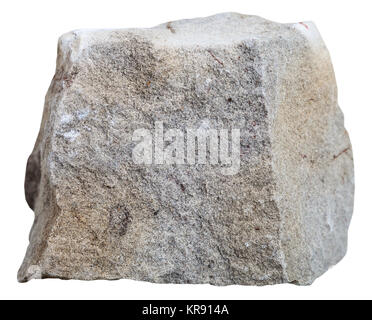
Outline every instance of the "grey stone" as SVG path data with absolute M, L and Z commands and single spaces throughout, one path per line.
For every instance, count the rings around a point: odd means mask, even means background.
M 313 23 L 279 24 L 258 17 L 232 13 L 227 13 L 205 18 L 171 22 L 149 29 L 98 30 L 80 30 L 63 35 L 59 41 L 56 73 L 47 95 L 40 132 L 27 165 L 25 188 L 27 201 L 36 214 L 26 255 L 18 274 L 19 281 L 24 282 L 34 278 L 80 279 L 84 280 L 125 278 L 161 283 L 208 283 L 216 285 L 263 285 L 283 283 L 309 284 L 342 259 L 346 252 L 348 230 L 353 208 L 354 183 L 352 150 L 337 101 L 337 88 L 329 54 Z M 219 163 L 136 164 L 133 158 L 135 129 L 145 128 L 152 133 L 157 122 L 164 123 L 164 130 L 195 128 L 240 130 L 239 151 L 240 156 L 239 171 L 228 174 L 222 172 L 226 164 Z

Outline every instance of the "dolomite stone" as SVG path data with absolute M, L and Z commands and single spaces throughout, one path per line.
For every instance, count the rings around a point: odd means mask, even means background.
M 27 165 L 25 187 L 27 203 L 36 213 L 26 256 L 18 274 L 19 281 L 24 282 L 34 278 L 80 279 L 84 280 L 125 278 L 161 283 L 208 283 L 216 285 L 263 285 L 283 283 L 310 284 L 346 254 L 347 234 L 353 207 L 354 182 L 352 150 L 337 101 L 337 88 L 329 55 L 314 23 L 278 24 L 255 16 L 227 13 L 205 18 L 171 22 L 149 29 L 97 30 L 79 30 L 63 35 L 59 41 L 56 73 L 47 95 L 40 132 Z M 135 164 L 132 153 L 137 144 L 133 139 L 134 131 L 143 127 L 152 133 L 159 122 L 164 130 L 178 129 L 185 133 L 187 128 L 240 130 L 238 170 L 225 174 L 221 162 L 166 164 L 157 163 Z

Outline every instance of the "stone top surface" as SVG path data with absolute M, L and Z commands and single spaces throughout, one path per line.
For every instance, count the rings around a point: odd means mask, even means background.
M 80 50 L 94 43 L 110 41 L 120 41 L 124 35 L 130 34 L 144 37 L 151 41 L 155 46 L 178 47 L 195 47 L 226 46 L 233 45 L 242 41 L 265 41 L 279 39 L 287 39 L 290 41 L 293 37 L 293 30 L 302 33 L 310 40 L 317 40 L 321 39 L 320 35 L 313 22 L 290 23 L 284 24 L 270 21 L 257 16 L 245 15 L 237 13 L 223 13 L 204 18 L 200 18 L 172 21 L 150 28 L 107 29 L 81 29 L 72 31 L 63 35 L 60 39 L 60 44 L 70 46 L 71 40 L 78 39 Z

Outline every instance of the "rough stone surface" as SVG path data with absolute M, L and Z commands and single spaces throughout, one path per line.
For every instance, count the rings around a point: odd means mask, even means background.
M 279 24 L 258 17 L 228 13 L 205 18 L 172 22 L 149 29 L 97 30 L 80 30 L 63 35 L 59 41 L 56 73 L 48 92 L 40 131 L 35 147 L 28 161 L 25 186 L 27 201 L 36 214 L 26 256 L 17 276 L 21 282 L 36 278 L 82 279 L 86 280 L 127 278 L 162 283 L 208 283 L 216 285 L 262 285 L 282 283 L 309 284 L 346 255 L 347 233 L 353 209 L 354 180 L 352 150 L 337 101 L 337 88 L 329 54 L 313 23 Z M 234 175 L 223 175 L 216 164 L 185 165 L 136 165 L 132 158 L 134 129 L 142 128 L 153 129 L 156 121 L 163 121 L 165 129 L 206 128 L 240 128 L 240 171 Z

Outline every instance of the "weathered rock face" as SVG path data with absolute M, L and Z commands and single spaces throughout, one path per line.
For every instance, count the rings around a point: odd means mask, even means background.
M 111 279 L 128 278 L 153 282 L 261 285 L 283 283 L 309 284 L 342 258 L 346 252 L 348 228 L 352 212 L 354 187 L 352 150 L 343 123 L 343 116 L 337 104 L 337 90 L 330 57 L 313 23 L 279 24 L 256 17 L 228 13 L 207 18 L 172 22 L 150 29 L 105 30 L 75 31 L 62 36 L 59 42 L 57 69 L 47 96 L 39 137 L 28 162 L 25 187 L 27 201 L 35 213 L 35 222 L 30 235 L 30 245 L 18 275 L 19 281 L 27 281 L 33 278 L 92 279 Z M 197 140 L 190 135 L 191 129 L 197 129 Z M 230 146 L 231 153 L 223 152 L 225 146 Z

